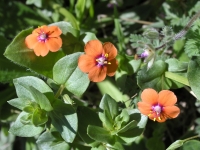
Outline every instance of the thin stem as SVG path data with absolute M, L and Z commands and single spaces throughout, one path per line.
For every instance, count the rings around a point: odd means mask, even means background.
M 63 86 L 65 85 L 60 85 L 60 87 L 57 92 L 55 96 L 55 98 L 58 98 L 62 93 L 65 87 Z
M 199 135 L 197 135 L 186 139 L 184 139 L 184 142 L 195 138 L 199 138 Z
M 167 42 L 160 46 L 154 49 L 156 50 L 160 49 L 164 47 L 169 43 L 171 42 L 179 39 L 186 35 L 186 34 L 194 22 L 195 20 L 196 22 L 196 19 L 200 17 L 200 11 L 196 13 L 190 20 L 187 24 L 181 31 L 176 34 L 175 35 L 172 39 L 168 40 Z

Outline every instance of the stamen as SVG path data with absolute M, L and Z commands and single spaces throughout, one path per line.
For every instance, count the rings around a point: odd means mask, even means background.
M 162 120 L 160 119 L 162 118 L 158 117 L 159 120 Z
M 96 59 L 96 63 L 97 62 L 99 63 L 96 65 L 100 66 L 103 66 L 107 64 L 109 64 L 110 66 L 111 63 L 107 61 L 108 56 L 107 52 L 105 55 L 101 55 L 100 57 Z
M 154 118 L 154 120 L 155 122 L 156 118 Z

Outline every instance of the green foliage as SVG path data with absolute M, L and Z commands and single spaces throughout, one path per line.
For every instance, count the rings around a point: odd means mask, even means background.
M 75 54 L 68 55 L 57 61 L 53 68 L 53 80 L 59 84 L 65 86 L 66 89 L 70 92 L 74 94 L 79 96 L 83 94 L 87 88 L 89 84 L 89 80 L 87 74 L 84 74 L 77 66 L 77 64 L 79 56 L 83 53 L 73 53 Z M 61 71 L 62 73 L 62 74 L 60 73 Z M 75 81 L 77 82 L 74 82 Z
M 139 71 L 137 77 L 138 75 L 137 81 L 139 86 L 143 89 L 152 87 L 158 91 L 162 90 L 163 89 L 169 89 L 170 87 L 170 82 L 166 77 L 165 79 L 164 74 L 167 68 L 167 64 L 163 61 L 160 60 L 160 61 L 155 62 L 151 69 L 150 68 L 147 72 L 147 68 L 145 67 L 141 70 Z
M 199 56 L 200 54 L 200 48 L 199 50 L 200 44 L 199 46 L 200 40 L 199 42 L 200 36 L 200 28 L 199 30 L 200 24 L 200 20 L 197 20 L 192 28 L 189 32 L 187 36 L 188 40 L 186 42 L 185 47 L 185 51 L 189 57 L 195 56 Z
M 200 93 L 199 88 L 199 74 L 200 76 L 199 64 L 200 60 L 199 57 L 193 57 L 193 59 L 191 59 L 189 63 L 188 70 L 187 74 L 189 83 L 193 91 L 197 97 L 197 99 L 200 99 L 200 96 L 199 93 L 200 95 L 199 91 Z
M 78 124 L 77 115 L 74 109 L 71 105 L 65 104 L 62 102 L 58 100 L 53 104 L 54 110 L 49 113 L 50 117 L 52 121 L 52 124 L 60 134 L 63 139 L 67 142 L 72 143 L 76 135 L 78 126 L 77 126 Z
M 178 149 L 183 150 L 199 148 L 199 141 L 194 139 L 199 137 L 200 129 L 199 115 L 200 83 L 199 77 L 200 51 L 200 26 L 199 13 L 200 2 L 194 1 L 151 1 L 95 0 L 71 0 L 67 1 L 61 0 L 32 0 L 20 1 L 12 0 L 8 2 L 2 0 L 0 4 L 0 18 L 1 22 L 0 33 L 0 49 L 1 53 L 0 60 L 0 147 L 7 150 L 20 148 L 30 150 L 46 149 L 55 150 L 109 150 L 113 149 L 124 150 L 140 149 L 145 150 L 172 150 Z M 113 77 L 107 77 L 104 81 L 96 83 L 89 81 L 88 73 L 84 73 L 79 67 L 79 57 L 84 54 L 85 45 L 90 41 L 95 39 L 103 43 L 110 42 L 117 48 L 117 56 L 118 68 Z M 171 90 L 177 97 L 176 106 L 180 108 L 180 114 L 173 120 L 163 106 L 161 110 L 165 117 L 170 118 L 164 123 L 150 121 L 147 122 L 150 111 L 158 112 L 155 107 L 148 106 L 148 110 L 139 110 L 137 104 L 141 100 L 141 94 L 146 88 L 151 88 L 159 92 L 163 90 Z M 24 40 L 37 27 L 43 25 L 60 27 L 61 31 L 62 47 L 56 52 L 50 52 L 44 57 L 35 56 L 34 50 L 27 48 Z M 90 51 L 95 51 L 99 56 L 89 55 L 95 59 L 90 61 L 87 65 L 95 64 L 101 55 L 95 48 Z M 104 54 L 102 58 L 103 66 L 111 64 Z M 96 68 L 97 72 L 101 70 L 100 75 L 108 73 L 103 71 L 95 65 L 91 70 Z
M 100 106 L 99 118 L 102 121 L 103 127 L 102 127 L 91 125 L 88 126 L 87 131 L 88 135 L 93 139 L 97 141 L 109 144 L 115 147 L 115 143 L 116 139 L 119 143 L 130 143 L 132 142 L 142 133 L 145 126 L 147 120 L 147 116 L 141 116 L 139 112 L 137 110 L 133 109 L 123 109 L 120 113 L 118 110 L 117 102 L 108 95 L 104 95 L 101 101 Z

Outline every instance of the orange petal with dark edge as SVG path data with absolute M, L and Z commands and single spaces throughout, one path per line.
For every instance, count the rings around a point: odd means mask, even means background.
M 25 42 L 26 46 L 30 49 L 33 49 L 36 45 L 38 42 L 37 36 L 35 34 L 31 34 L 29 35 L 25 38 Z
M 180 109 L 176 106 L 165 106 L 167 107 L 163 107 L 162 114 L 166 116 L 168 118 L 176 118 L 180 113 Z
M 86 54 L 89 55 L 96 57 L 97 57 L 102 54 L 104 53 L 103 46 L 102 48 L 102 43 L 98 40 L 92 40 L 88 42 L 87 42 L 84 49 Z
M 96 63 L 95 59 L 91 56 L 85 55 L 81 55 L 78 60 L 78 66 L 82 72 L 88 73 L 93 67 L 96 67 Z
M 56 37 L 54 38 L 50 38 L 45 42 L 47 43 L 45 43 L 48 49 L 49 50 L 53 52 L 55 52 L 59 50 L 61 48 L 62 44 L 62 39 L 60 37 Z
M 100 67 L 96 66 L 92 68 L 89 72 L 88 76 L 91 81 L 95 82 L 99 82 L 103 81 L 106 77 L 107 68 L 105 67 Z
M 177 99 L 176 95 L 172 92 L 168 90 L 163 90 L 158 94 L 159 96 L 158 101 L 160 105 L 165 106 L 170 106 L 174 105 L 177 101 Z
M 47 32 L 48 33 L 48 37 L 57 37 L 61 35 L 62 33 L 61 29 L 57 26 L 48 26 L 46 33 Z
M 37 42 L 39 43 L 35 46 L 34 51 L 37 56 L 41 56 L 40 55 L 44 57 L 45 56 L 47 55 L 49 51 L 46 46 L 43 42 Z
M 108 56 L 108 61 L 112 60 L 113 59 L 117 56 L 117 50 L 113 44 L 109 42 L 105 42 L 103 45 L 103 47 L 106 54 L 107 52 Z
M 143 102 L 138 102 L 137 105 L 138 105 L 138 109 L 139 109 L 141 113 L 147 116 L 150 114 L 151 109 L 151 105 L 147 103 Z
M 108 61 L 112 64 L 107 64 L 107 75 L 110 76 L 114 76 L 115 73 L 118 67 L 118 63 L 116 59 L 112 59 L 114 60 Z
M 153 89 L 148 88 L 150 89 L 146 89 L 141 93 L 141 97 L 142 101 L 147 103 L 153 105 L 158 103 L 158 93 Z

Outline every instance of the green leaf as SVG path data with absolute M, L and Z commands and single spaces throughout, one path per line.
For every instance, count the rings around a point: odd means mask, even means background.
M 19 66 L 13 63 L 3 56 L 4 50 L 5 50 L 7 45 L 9 45 L 9 41 L 2 36 L 0 36 L 0 50 L 1 48 L 0 53 L 0 82 L 8 82 L 12 81 L 12 79 L 23 76 L 32 75 L 33 73 L 29 71 L 26 70 L 26 69 Z
M 14 98 L 16 99 L 9 100 L 8 103 L 13 106 L 21 110 L 23 110 L 23 108 L 30 104 L 31 104 L 31 100 L 26 99 L 22 98 Z
M 184 142 L 184 140 L 177 140 L 169 146 L 166 150 L 174 150 L 182 146 Z
M 32 116 L 32 123 L 36 126 L 40 126 L 44 124 L 48 121 L 48 118 L 46 112 L 40 109 L 35 109 L 35 110 Z
M 185 49 L 184 49 L 187 54 L 189 57 L 196 56 L 200 56 L 200 43 L 199 45 L 200 41 L 200 20 L 197 20 L 192 27 L 190 31 L 189 29 L 187 36 L 188 40 L 187 40 L 185 45 Z
M 90 82 L 88 78 L 88 75 L 82 72 L 78 67 L 78 60 L 79 56 L 83 53 L 78 52 L 80 53 L 73 53 L 75 54 L 68 55 L 59 60 L 55 65 L 53 69 L 53 80 L 57 82 L 58 84 L 63 85 L 64 85 L 67 90 L 72 93 L 79 96 L 83 94 L 87 88 Z
M 33 114 L 34 110 L 35 110 L 33 106 L 32 105 L 28 105 L 24 107 L 23 110 L 25 112 L 31 114 Z
M 138 122 L 134 120 L 133 120 L 130 122 L 118 131 L 118 133 L 122 133 L 134 128 L 137 127 Z
M 64 140 L 58 139 L 54 136 L 53 135 L 50 131 L 47 131 L 45 132 L 39 136 L 39 137 L 36 142 L 40 149 L 45 150 L 69 150 L 71 149 L 68 143 L 67 144 Z
M 86 0 L 77 0 L 77 2 L 75 6 L 75 12 L 78 19 L 81 20 L 83 17 L 84 12 L 85 8 Z
M 31 86 L 33 87 L 42 93 L 49 94 L 49 95 L 53 95 L 53 92 L 49 86 L 42 80 L 38 78 L 30 76 L 26 76 L 28 77 L 23 77 L 15 79 L 13 81 L 16 89 L 17 95 L 19 98 L 23 98 L 28 100 L 32 100 L 33 102 L 34 98 L 28 88 Z
M 123 43 L 125 43 L 124 38 L 125 40 L 124 35 L 124 33 L 123 33 L 121 25 L 119 19 L 114 19 L 115 26 L 115 30 L 117 37 L 117 38 L 119 42 L 118 46 L 119 44 L 119 51 L 121 51 L 125 48 L 125 44 Z
M 77 115 L 74 109 L 71 105 L 63 103 L 62 101 L 58 100 L 54 102 L 53 106 L 54 110 L 49 113 L 50 116 L 52 121 L 52 124 L 61 135 L 64 140 L 69 143 L 72 143 L 77 133 L 78 123 Z
M 136 141 L 142 133 L 143 132 L 147 122 L 148 118 L 147 116 L 141 114 L 138 109 L 132 109 L 128 108 L 127 110 L 130 118 L 131 123 L 130 126 L 127 124 L 128 126 L 126 127 L 130 127 L 131 125 L 131 128 L 130 128 L 124 132 L 120 133 L 117 134 L 119 139 L 126 143 L 130 143 Z M 135 126 L 135 122 L 133 121 L 136 121 L 137 122 L 137 126 Z
M 135 48 L 138 47 L 142 47 L 143 45 L 142 46 L 140 42 L 144 42 L 146 44 L 151 44 L 151 40 L 150 40 L 147 38 L 141 35 L 133 34 L 131 34 L 130 37 L 130 42 L 132 42 L 131 46 Z
M 50 52 L 49 52 L 47 56 L 43 57 L 40 57 L 36 56 L 33 50 L 27 48 L 25 44 L 25 37 L 32 33 L 33 28 L 29 28 L 20 32 L 8 46 L 5 51 L 4 56 L 15 63 L 21 66 L 29 68 L 34 71 L 45 76 L 52 77 L 52 69 L 55 63 L 58 60 L 64 55 L 62 51 L 54 52 L 56 53 Z
M 141 65 L 142 61 L 140 60 L 142 59 L 134 60 L 135 59 L 131 60 L 127 63 L 130 64 L 131 68 L 132 69 L 128 71 L 130 71 L 129 74 L 131 74 L 136 73 L 139 69 Z
M 189 83 L 191 87 L 191 88 L 195 95 L 196 95 L 197 99 L 200 99 L 200 82 L 199 78 L 200 74 L 200 57 L 193 57 L 190 61 L 189 63 L 187 75 Z
M 82 139 L 82 140 L 88 144 L 92 145 L 95 141 L 88 136 L 87 133 L 87 129 L 88 125 L 102 126 L 101 125 L 101 121 L 99 119 L 98 114 L 89 108 L 87 107 L 80 107 L 80 105 L 77 109 L 78 121 L 78 127 L 79 135 Z M 85 117 L 86 116 L 88 117 Z
M 85 33 L 81 35 L 82 41 L 86 44 L 88 41 L 97 39 L 96 35 L 93 33 L 89 32 L 85 32 Z
M 68 22 L 70 22 L 73 27 L 73 28 L 78 29 L 79 29 L 79 27 L 77 23 L 77 21 L 73 15 L 66 9 L 63 7 L 62 7 L 58 4 L 52 2 L 52 6 L 54 10 L 64 16 L 64 20 Z
M 23 86 L 27 86 L 25 87 L 31 86 L 33 87 L 42 93 L 53 93 L 52 89 L 42 80 L 36 77 L 30 76 L 25 76 L 27 77 L 23 77 L 15 79 L 14 80 L 13 82 L 17 84 L 19 84 Z
M 21 123 L 24 124 L 30 124 L 31 122 L 32 115 L 30 114 L 27 114 L 23 115 L 20 119 Z
M 158 91 L 165 89 L 169 89 L 171 86 L 171 81 L 169 79 L 165 78 L 165 72 L 167 69 L 167 65 L 164 61 L 158 60 L 160 61 L 156 61 L 152 67 L 147 71 L 147 66 L 143 67 L 138 73 L 137 76 L 137 80 L 138 84 L 141 89 L 150 88 L 152 88 Z
M 97 85 L 102 95 L 105 94 L 109 94 L 114 100 L 118 102 L 121 101 L 126 101 L 130 98 L 128 96 L 124 94 L 118 89 L 117 85 L 108 78 L 107 77 L 104 81 L 100 82 L 97 83 Z
M 181 149 L 186 150 L 195 150 L 199 149 L 200 145 L 200 142 L 197 140 L 191 140 L 189 141 L 188 141 L 183 144 L 183 148 Z
M 38 1 L 34 0 L 26 0 L 26 4 L 29 5 L 33 4 L 34 5 L 38 7 L 42 7 L 42 0 L 36 0 Z
M 43 127 L 35 127 L 34 125 L 26 124 L 21 123 L 20 118 L 28 113 L 22 112 L 21 111 L 20 115 L 19 115 L 14 123 L 10 128 L 9 132 L 10 132 L 15 135 L 17 136 L 24 137 L 32 137 L 37 135 L 41 133 L 44 129 Z
M 169 78 L 173 80 L 183 84 L 189 86 L 189 83 L 187 78 L 178 74 L 179 73 L 165 72 L 165 77 Z
M 80 33 L 80 31 L 72 27 L 72 26 L 69 22 L 63 21 L 59 21 L 61 22 L 56 22 L 49 25 L 49 26 L 53 26 L 53 25 L 57 26 L 62 30 L 62 34 L 67 35 L 65 34 L 70 33 L 75 37 L 79 37 Z
M 112 130 L 113 128 L 114 123 L 114 119 L 118 114 L 118 106 L 115 100 L 107 94 L 105 94 L 102 98 L 99 106 L 101 110 L 100 109 L 99 116 L 99 117 L 103 123 L 104 126 L 108 129 Z
M 178 60 L 174 58 L 169 58 L 171 59 L 168 59 L 164 62 L 168 63 L 169 67 L 168 66 L 168 71 L 172 72 L 176 72 L 185 71 L 187 70 L 188 64 L 187 62 L 183 62 L 179 61 Z
M 87 129 L 87 134 L 93 139 L 97 141 L 99 141 L 105 143 L 112 143 L 113 141 L 112 137 L 113 138 L 110 134 L 110 132 L 103 128 L 97 126 L 89 125 Z
M 46 110 L 46 111 L 50 111 L 53 110 L 53 107 L 52 107 L 50 102 L 46 96 L 42 93 L 33 87 L 31 86 L 28 88 L 27 88 L 31 93 L 35 101 L 39 104 L 40 108 Z

